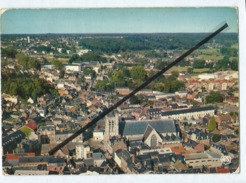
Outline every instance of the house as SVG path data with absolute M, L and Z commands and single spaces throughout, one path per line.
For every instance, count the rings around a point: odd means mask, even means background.
M 232 159 L 237 158 L 239 157 L 239 153 L 236 151 L 232 149 L 233 150 L 230 150 L 228 154 Z
M 204 145 L 196 142 L 192 140 L 188 139 L 188 141 L 183 143 L 183 144 L 185 148 L 186 149 L 192 152 L 204 152 Z
M 13 151 L 22 140 L 26 138 L 25 132 L 24 134 L 23 132 L 19 130 L 15 132 L 14 132 L 7 136 L 3 137 L 2 141 L 2 145 L 4 153 L 5 155 L 8 151 L 8 153 L 14 152 Z
M 210 139 L 212 138 L 212 134 L 210 133 L 205 132 L 199 129 L 194 130 L 196 131 L 192 131 L 187 134 L 189 134 L 189 138 L 192 140 L 205 145 L 209 145 L 210 143 Z
M 239 138 L 233 134 L 229 134 L 224 136 L 226 137 L 226 138 L 228 142 L 237 141 L 239 140 Z
M 191 152 L 187 150 L 186 150 L 182 144 L 178 144 L 175 146 L 170 147 L 171 151 L 172 152 L 176 154 L 176 155 L 183 154 L 188 154 Z
M 223 167 L 213 167 L 209 169 L 209 173 L 230 173 L 230 172 L 229 168 Z
M 45 126 L 40 126 L 37 131 L 37 133 L 39 136 L 41 140 L 41 143 L 44 144 L 50 143 L 54 143 L 56 142 L 56 138 L 54 137 L 56 137 L 55 132 L 56 134 L 55 127 L 54 125 L 47 125 Z
M 65 89 L 65 85 L 64 82 L 58 82 L 57 84 L 57 88 L 60 89 Z
M 75 155 L 76 159 L 87 159 L 92 157 L 92 152 L 90 146 L 81 144 L 77 144 L 75 148 L 75 153 L 76 153 Z
M 19 99 L 18 96 L 12 96 L 4 93 L 3 92 L 2 97 L 5 101 L 13 102 L 11 103 L 17 104 Z
M 36 175 L 41 176 L 45 175 L 49 175 L 49 171 L 45 170 L 16 170 L 14 174 L 15 175 L 21 175 L 25 176 Z
M 126 139 L 122 138 L 119 138 L 115 136 L 111 138 L 110 141 L 110 145 L 112 149 L 113 152 L 115 152 L 119 150 L 127 150 Z
M 155 118 L 159 118 L 161 116 L 161 112 L 162 110 L 158 108 L 151 108 L 147 110 L 147 115 L 150 119 Z
M 175 169 L 176 172 L 179 172 L 184 171 L 188 169 L 188 167 L 183 161 L 179 160 L 175 161 L 174 164 L 173 162 L 171 166 Z
M 216 122 L 217 120 L 218 125 L 225 124 L 231 122 L 231 116 L 228 114 L 221 114 L 216 117 Z
M 132 161 L 130 153 L 126 150 L 119 150 L 114 153 L 114 160 L 119 167 L 126 173 L 133 173 L 135 169 L 134 168 L 134 163 Z
M 94 140 L 98 141 L 102 141 L 104 137 L 104 130 L 103 129 L 99 129 L 94 131 L 93 132 L 93 136 Z
M 74 129 L 73 131 L 67 131 L 63 130 L 65 131 L 56 130 L 55 133 L 55 142 L 60 143 L 67 139 L 67 138 L 71 136 L 75 133 Z M 83 134 L 79 135 L 70 142 L 81 142 L 82 144 L 83 140 L 83 135 L 81 135 Z
M 57 158 L 50 156 L 37 156 L 33 157 L 21 157 L 19 160 L 19 166 L 24 167 L 37 167 L 39 165 L 43 165 L 47 166 L 47 170 L 50 171 L 61 172 L 65 166 L 66 165 L 65 160 L 64 158 Z
M 99 72 L 101 68 L 101 65 L 99 61 L 91 61 L 90 63 L 89 61 L 89 66 L 92 67 L 92 68 L 96 73 L 100 73 Z
M 48 171 L 51 171 L 59 173 L 62 172 L 66 164 L 66 160 L 65 159 L 60 157 L 54 158 L 55 157 L 50 157 L 48 160 L 48 165 L 47 167 Z
M 227 151 L 225 146 L 221 144 L 222 145 L 220 145 L 213 143 L 212 144 L 210 147 L 210 149 L 211 151 L 217 153 L 215 154 L 223 155 L 227 154 Z
M 29 99 L 27 101 L 28 103 L 33 104 L 34 102 L 34 100 L 33 99 L 29 97 Z
M 41 154 L 42 156 L 49 155 L 49 151 L 51 150 L 59 144 L 56 143 L 53 143 L 49 144 L 42 144 L 41 149 Z M 64 146 L 58 150 L 54 155 L 54 157 L 58 157 L 67 158 L 69 156 L 69 152 L 67 146 Z
M 106 157 L 104 156 L 102 152 L 98 151 L 99 152 L 94 151 L 92 155 L 92 156 L 94 163 L 95 168 L 96 167 L 100 167 L 103 163 L 104 162 L 106 161 Z
M 185 91 L 179 91 L 175 92 L 175 95 L 181 98 L 183 98 L 187 96 L 187 92 Z
M 213 116 L 215 113 L 215 108 L 211 106 L 207 106 L 203 107 L 197 107 L 186 109 L 179 110 L 167 111 L 161 113 L 161 119 L 170 119 L 170 118 L 178 120 L 190 119 L 195 118 L 193 119 L 198 119 L 203 117 L 207 115 Z
M 202 170 L 202 168 L 188 168 L 183 170 L 182 169 L 181 173 L 194 174 L 203 173 Z
M 216 167 L 220 167 L 222 164 L 220 160 L 220 156 L 215 154 L 209 153 L 205 153 L 201 152 L 203 153 L 193 153 L 184 155 L 185 161 L 188 165 L 194 168 L 203 167 L 201 166 Z
M 65 71 L 80 72 L 81 72 L 81 64 L 68 64 L 64 65 L 64 67 Z
M 157 109 L 155 108 L 159 109 L 162 109 L 167 106 L 167 103 L 165 102 L 159 101 L 155 101 L 153 105 L 153 109 Z

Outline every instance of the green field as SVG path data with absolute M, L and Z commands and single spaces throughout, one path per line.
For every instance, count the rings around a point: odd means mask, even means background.
M 174 71 L 181 72 L 187 72 L 188 66 L 182 66 L 184 67 L 179 66 L 176 66 L 172 67 L 169 71 L 168 69 L 167 73 L 170 73 Z M 207 68 L 197 68 L 192 71 L 195 73 L 200 73 L 207 72 L 211 69 Z
M 207 60 L 209 59 L 214 60 L 218 60 L 223 59 L 223 54 L 222 56 L 219 49 L 212 48 L 210 49 L 201 49 L 197 50 L 194 54 L 194 58 L 198 60 Z
M 167 73 L 170 73 L 174 71 L 181 72 L 187 72 L 188 66 L 182 66 L 184 67 L 178 66 L 173 66 L 172 68 L 167 71 Z

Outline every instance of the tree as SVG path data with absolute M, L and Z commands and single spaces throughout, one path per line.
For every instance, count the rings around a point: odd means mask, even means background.
M 164 83 L 158 83 L 160 82 L 156 83 L 154 86 L 154 89 L 158 91 L 164 91 L 165 90 L 165 86 Z
M 191 67 L 190 66 L 187 70 L 188 73 L 191 74 L 193 73 L 193 68 Z
M 179 72 L 175 71 L 172 71 L 172 76 L 176 78 L 179 76 Z
M 209 103 L 218 103 L 223 102 L 223 95 L 218 92 L 216 92 L 212 91 L 207 97 L 206 95 L 206 102 Z
M 143 66 L 135 66 L 130 70 L 130 74 L 132 78 L 132 79 L 141 81 L 145 81 L 144 80 L 147 75 L 147 72 L 145 70 Z
M 234 59 L 233 59 L 230 64 L 231 69 L 237 71 L 238 71 L 238 60 Z
M 110 78 L 111 82 L 115 82 L 116 83 L 124 81 L 125 77 L 126 78 L 123 72 L 121 71 L 123 70 L 114 70 L 111 75 Z
M 221 135 L 217 134 L 214 134 L 212 138 L 212 141 L 215 142 L 215 143 L 220 141 L 221 139 Z
M 216 126 L 216 121 L 214 117 L 212 117 L 209 121 L 208 126 L 208 130 L 211 132 L 215 130 Z
M 193 67 L 196 68 L 204 68 L 205 62 L 204 60 L 196 60 L 195 62 L 194 60 Z
M 58 61 L 60 60 L 55 59 L 54 58 L 53 63 L 56 69 L 60 71 L 63 70 L 63 66 L 62 62 Z
M 12 48 L 5 48 L 7 49 L 2 48 L 1 51 L 2 57 L 12 58 L 12 59 L 16 58 L 17 51 L 15 49 L 11 47 Z
M 129 78 L 130 77 L 131 77 L 129 69 L 126 67 L 125 66 L 122 70 L 123 73 L 125 77 Z
M 222 70 L 226 69 L 230 66 L 229 57 L 224 57 L 223 59 L 219 60 L 217 64 L 216 63 L 216 68 Z
M 65 72 L 64 70 L 61 70 L 59 74 L 59 78 L 64 78 Z
M 28 69 L 33 68 L 39 70 L 41 69 L 41 66 L 40 61 L 34 60 L 34 59 L 23 54 L 17 54 L 16 56 L 18 63 L 24 67 L 24 69 Z
M 88 75 L 92 74 L 93 70 L 90 68 L 84 68 L 83 71 L 84 75 Z
M 134 95 L 129 99 L 131 104 L 139 104 L 140 102 L 139 98 L 136 96 Z

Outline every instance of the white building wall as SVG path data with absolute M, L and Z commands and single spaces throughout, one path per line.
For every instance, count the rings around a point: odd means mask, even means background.
M 196 159 L 190 160 L 186 160 L 186 163 L 193 167 L 193 168 L 205 166 L 212 167 L 220 167 L 222 164 L 220 160 L 221 159 L 215 158 L 206 158 L 201 159 Z
M 179 120 L 184 120 L 185 118 L 188 119 L 192 119 L 192 116 L 195 120 L 196 119 L 203 117 L 208 114 L 211 116 L 215 115 L 214 114 L 214 110 L 209 110 L 207 111 L 193 112 L 187 113 L 177 114 L 165 116 L 162 116 L 161 119 L 168 119 L 168 118 Z
M 83 154 L 84 148 L 84 146 L 82 145 L 77 145 L 76 148 L 76 159 L 83 159 L 84 157 L 84 152 Z
M 87 159 L 87 155 L 90 151 L 90 147 L 88 146 L 87 146 L 83 148 L 83 155 L 84 159 Z
M 151 147 L 151 139 L 152 135 L 156 135 L 157 139 L 157 146 L 159 142 L 162 142 L 162 140 L 158 134 L 155 130 L 152 130 L 152 131 L 148 137 L 145 141 L 146 144 L 150 147 Z
M 65 68 L 66 71 L 71 71 L 80 72 L 81 70 L 81 66 L 79 65 L 66 65 Z
M 95 132 L 94 130 L 93 134 L 93 138 L 98 141 L 102 141 L 104 136 L 104 133 L 100 131 L 99 132 Z

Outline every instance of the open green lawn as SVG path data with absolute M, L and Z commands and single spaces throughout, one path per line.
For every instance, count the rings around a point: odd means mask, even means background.
M 24 126 L 20 128 L 20 132 L 21 130 L 24 134 L 25 133 L 26 136 L 28 137 L 31 133 L 33 130 L 25 126 Z
M 208 59 L 215 60 L 219 60 L 223 59 L 223 56 L 221 55 L 201 55 L 194 57 L 198 60 L 210 60 Z
M 182 66 L 175 66 L 173 67 L 166 72 L 169 73 L 170 73 L 174 71 L 181 72 L 187 72 L 188 67 L 186 66 L 180 67 Z
M 170 73 L 174 71 L 181 72 L 187 72 L 188 67 L 186 66 L 180 67 L 182 66 L 176 66 L 172 67 L 169 71 L 168 69 L 167 73 Z M 197 68 L 193 70 L 193 72 L 198 73 L 208 72 L 210 69 L 208 68 Z
M 196 52 L 196 54 L 211 55 L 216 55 L 220 54 L 220 50 L 219 49 L 211 48 L 209 49 L 200 49 L 196 50 L 195 54 Z
M 200 49 L 195 51 L 194 55 L 195 59 L 202 60 L 206 60 L 210 59 L 215 60 L 219 60 L 223 58 L 223 54 L 222 56 L 219 49 L 212 48 L 210 49 Z

